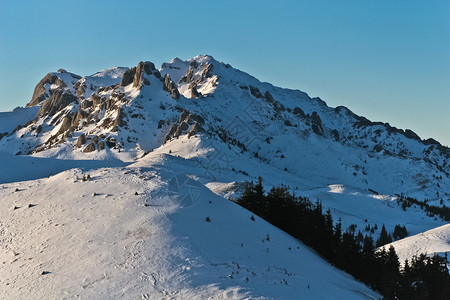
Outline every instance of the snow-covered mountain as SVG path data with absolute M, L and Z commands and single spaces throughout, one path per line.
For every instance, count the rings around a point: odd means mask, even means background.
M 190 297 L 243 298 L 248 292 L 251 297 L 297 298 L 298 294 L 310 298 L 335 298 L 328 286 L 335 286 L 345 298 L 378 296 L 343 275 L 329 275 L 337 272 L 300 244 L 294 247 L 290 238 L 259 219 L 256 225 L 249 220 L 249 213 L 223 198 L 236 198 L 242 191 L 244 183 L 262 176 L 266 187 L 284 184 L 297 194 L 322 201 L 324 209 L 329 209 L 335 219 L 341 218 L 344 229 L 353 224 L 360 230 L 377 238 L 382 224 L 391 232 L 396 224 L 405 225 L 410 234 L 416 234 L 447 224 L 440 218 L 428 215 L 417 206 L 402 208 L 397 196 L 403 194 L 437 206 L 450 205 L 450 149 L 432 139 L 422 140 L 414 132 L 367 120 L 344 107 L 330 108 L 319 98 L 311 98 L 305 92 L 274 87 L 209 56 L 202 55 L 186 61 L 176 58 L 157 69 L 152 62 L 141 62 L 133 68 L 115 67 L 84 77 L 61 70 L 48 74 L 39 82 L 27 107 L 0 114 L 0 176 L 2 200 L 24 209 L 1 211 L 19 237 L 15 245 L 37 255 L 36 240 L 25 245 L 20 238 L 29 233 L 26 222 L 45 222 L 79 213 L 87 228 L 96 228 L 63 240 L 55 234 L 54 249 L 61 243 L 73 243 L 74 253 L 88 264 L 99 251 L 111 253 L 102 258 L 108 267 L 102 274 L 76 277 L 81 284 L 66 287 L 70 295 L 97 295 L 115 280 L 125 283 L 112 289 L 117 297 L 126 290 L 132 297 L 146 294 L 141 288 L 131 289 L 130 284 L 144 287 L 144 283 L 126 283 L 130 274 L 154 283 L 153 291 L 157 290 L 167 297 L 177 290 L 176 297 Z M 142 242 L 137 249 L 120 233 L 128 228 L 126 224 L 115 224 L 115 218 L 141 223 L 131 228 L 128 235 L 133 237 L 133 230 L 153 232 L 137 239 Z M 45 262 L 72 277 L 72 273 L 59 251 L 60 258 L 41 257 L 40 267 Z M 56 287 L 64 278 L 48 279 L 33 273 L 35 277 L 16 279 L 16 285 L 24 287 L 27 280 Z M 293 266 L 294 271 L 287 270 L 294 286 L 273 272 L 273 265 Z M 183 183 L 189 182 L 206 197 L 195 198 L 189 186 L 173 190 L 174 179 L 179 184 L 177 173 Z M 113 262 L 131 256 L 131 268 L 120 274 Z M 278 237 L 277 248 L 269 249 L 260 238 L 267 233 Z M 16 276 L 21 270 L 14 257 L 8 261 L 7 276 Z M 323 287 L 324 294 L 316 294 L 303 284 L 307 278 Z M 256 280 L 230 269 L 245 263 Z M 306 260 L 324 263 L 315 276 Z M 282 251 L 296 248 L 303 253 L 292 259 Z M 38 221 L 27 215 L 16 219 L 13 214 L 30 214 L 41 209 Z M 93 180 L 80 183 L 81 170 L 92 174 Z M 264 250 L 269 251 L 272 267 L 262 264 Z M 150 260 L 159 258 L 165 264 L 149 267 Z M 24 208 L 33 198 L 41 202 L 36 207 Z M 159 280 L 143 270 L 148 267 L 155 274 L 163 272 Z M 172 288 L 168 282 L 179 276 L 183 277 Z M 186 208 L 184 201 L 196 198 L 196 203 Z M 116 246 L 128 249 L 131 254 L 115 250 Z M 364 230 L 377 224 L 379 229 L 372 232 Z M 318 280 L 322 275 L 339 281 Z M 76 226 L 77 217 L 65 226 Z M 81 240 L 87 248 L 76 248 Z M 118 207 L 127 208 L 128 212 L 116 211 Z M 149 253 L 149 257 L 141 256 L 143 249 Z M 242 240 L 252 240 L 249 248 Z M 98 239 L 107 230 L 107 238 Z M 301 258 L 307 251 L 311 258 Z

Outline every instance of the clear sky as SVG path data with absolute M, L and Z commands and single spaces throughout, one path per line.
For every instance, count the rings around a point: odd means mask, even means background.
M 30 100 L 34 87 L 46 73 L 62 68 L 80 75 L 90 75 L 100 70 L 115 66 L 134 66 L 141 60 L 149 60 L 158 65 L 175 57 L 187 59 L 199 54 L 209 54 L 262 80 L 284 87 L 299 89 L 313 96 L 319 96 L 331 106 L 345 105 L 356 113 L 375 121 L 389 122 L 393 126 L 412 129 L 423 138 L 432 137 L 450 147 L 450 1 L 446 0 L 365 0 L 233 1 L 114 1 L 42 1 L 0 0 L 0 111 L 10 110 L 17 106 L 23 106 Z

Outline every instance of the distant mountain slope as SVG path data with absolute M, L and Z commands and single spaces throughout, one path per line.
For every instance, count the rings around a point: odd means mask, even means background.
M 342 272 L 335 269 L 298 241 L 260 219 L 251 220 L 251 213 L 211 192 L 198 182 L 177 171 L 180 167 L 175 157 L 164 155 L 147 160 L 144 167 L 108 168 L 91 171 L 87 180 L 83 180 L 87 174 L 76 168 L 45 179 L 1 185 L 0 192 L 3 207 L 0 211 L 0 256 L 2 263 L 0 270 L 0 286 L 3 297 L 11 299 L 36 298 L 82 298 L 97 299 L 112 298 L 141 299 L 348 299 L 378 299 L 380 296 Z

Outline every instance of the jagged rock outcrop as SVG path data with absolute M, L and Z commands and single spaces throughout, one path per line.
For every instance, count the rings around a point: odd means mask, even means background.
M 201 80 L 202 81 L 207 78 L 211 77 L 213 68 L 214 67 L 213 65 L 209 63 L 205 63 L 202 73 Z
M 172 98 L 177 99 L 179 99 L 180 95 L 180 94 L 176 86 L 172 80 L 171 79 L 169 74 L 166 74 L 164 78 L 164 82 L 163 87 L 164 90 L 170 92 L 172 96 Z
M 81 82 L 82 81 L 78 81 L 74 86 L 75 91 L 76 89 L 76 94 L 79 99 L 80 97 L 80 99 L 85 97 L 86 88 L 86 84 Z
M 188 137 L 190 137 L 198 133 L 203 132 L 204 132 L 204 130 L 201 126 L 200 124 L 196 123 L 192 126 L 192 127 L 188 134 Z
M 264 97 L 261 93 L 258 88 L 251 85 L 249 86 L 251 94 L 255 97 L 258 98 L 264 98 Z
M 311 127 L 314 133 L 315 133 L 318 135 L 319 135 L 323 136 L 323 132 L 322 121 L 317 113 L 317 112 L 314 111 L 311 115 L 310 119 L 311 121 Z
M 62 122 L 62 124 L 58 132 L 58 134 L 62 134 L 71 129 L 72 124 L 72 120 L 73 116 L 69 114 L 70 115 L 65 116 Z
M 305 114 L 303 110 L 301 108 L 297 107 L 296 106 L 293 110 L 293 114 L 294 114 L 303 118 L 305 118 Z
M 78 98 L 74 95 L 70 93 L 66 92 L 62 90 L 57 90 L 52 93 L 52 94 L 44 103 L 38 113 L 39 116 L 49 115 L 50 116 L 54 114 L 69 105 L 70 103 L 79 101 L 78 100 Z
M 116 142 L 115 138 L 111 137 L 107 137 L 105 140 L 106 145 L 110 148 L 112 148 L 116 146 Z
M 137 66 L 133 81 L 133 87 L 141 87 L 143 80 L 144 73 L 148 75 L 152 74 L 152 70 L 151 68 L 153 64 L 146 62 L 145 63 L 141 61 Z M 148 86 L 150 83 L 148 80 L 146 81 Z
M 121 80 L 120 85 L 121 86 L 127 86 L 132 83 L 133 83 L 135 74 L 136 74 L 136 67 L 133 67 L 124 72 L 124 73 Z
M 105 148 L 105 141 L 100 141 L 97 145 L 98 150 L 101 151 L 99 150 L 104 150 Z
M 56 82 L 57 76 L 49 73 L 36 85 L 31 101 L 25 106 L 29 107 L 37 105 L 44 100 L 50 95 L 46 94 L 45 84 L 53 84 Z
M 78 148 L 82 147 L 86 142 L 86 136 L 83 132 L 83 134 L 81 134 L 79 138 L 78 137 L 76 144 L 74 145 Z
M 198 98 L 200 95 L 196 88 L 197 85 L 195 83 L 191 83 L 189 87 L 189 88 L 191 91 L 191 97 L 194 98 Z
M 83 152 L 87 153 L 92 152 L 96 150 L 95 144 L 92 140 L 84 149 Z
M 140 61 L 137 66 L 129 69 L 123 74 L 120 84 L 120 86 L 126 86 L 132 83 L 134 87 L 140 88 L 142 84 L 150 85 L 150 81 L 148 79 L 144 78 L 144 74 L 149 75 L 154 74 L 157 78 L 161 77 L 160 73 L 155 68 L 154 64 L 151 62 L 144 62 Z
M 118 127 L 121 127 L 125 125 L 125 123 L 123 119 L 124 115 L 121 108 L 118 108 L 117 113 L 117 115 L 112 125 L 113 127 L 112 131 L 116 132 L 117 130 L 118 132 Z
M 164 139 L 164 143 L 168 142 L 170 139 L 179 137 L 185 133 L 188 132 L 188 137 L 200 132 L 205 132 L 200 124 L 204 124 L 204 118 L 196 114 L 191 114 L 188 110 L 183 110 L 177 123 L 173 124 L 170 128 Z M 188 131 L 188 130 L 191 125 L 191 129 Z

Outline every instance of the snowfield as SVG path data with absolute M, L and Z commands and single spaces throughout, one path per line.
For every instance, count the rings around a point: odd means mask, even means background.
M 410 262 L 413 256 L 417 256 L 421 254 L 421 253 L 425 254 L 430 255 L 438 254 L 443 256 L 450 251 L 450 224 L 447 224 L 440 227 L 429 230 L 419 234 L 414 235 L 392 243 L 385 246 L 388 247 L 391 245 L 394 246 L 395 250 L 399 257 L 400 261 L 404 262 L 407 258 Z
M 381 297 L 346 274 L 332 267 L 303 244 L 257 217 L 252 221 L 250 212 L 213 193 L 197 181 L 169 167 L 152 166 L 148 161 L 137 165 L 115 168 L 101 168 L 87 172 L 75 168 L 47 178 L 0 185 L 1 210 L 0 255 L 2 266 L 0 270 L 0 286 L 2 297 L 9 299 L 42 299 L 46 298 L 69 299 L 310 299 L 377 299 Z M 159 156 L 152 159 L 169 166 L 173 157 Z M 83 175 L 91 178 L 83 182 Z

